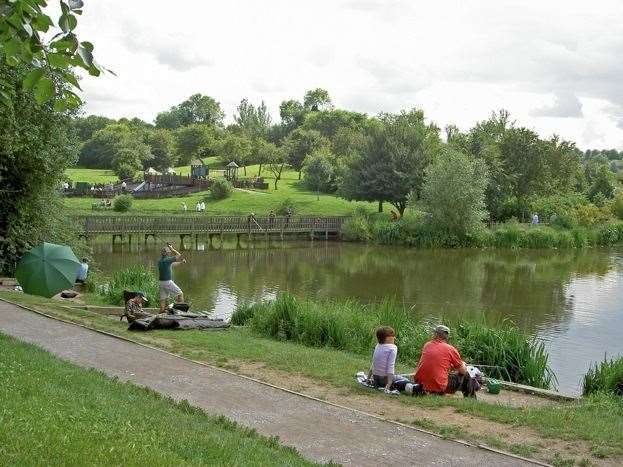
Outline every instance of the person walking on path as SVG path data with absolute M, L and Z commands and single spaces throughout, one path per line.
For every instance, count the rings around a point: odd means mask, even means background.
M 171 243 L 167 243 L 167 246 L 161 250 L 161 256 L 158 262 L 160 301 L 160 311 L 165 312 L 167 304 L 167 300 L 172 294 L 175 298 L 177 303 L 182 303 L 184 299 L 182 291 L 172 279 L 172 265 L 176 263 L 185 263 L 186 261 L 178 251 L 174 249 Z

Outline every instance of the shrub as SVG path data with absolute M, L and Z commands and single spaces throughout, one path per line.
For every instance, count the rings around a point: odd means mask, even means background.
M 118 196 L 114 198 L 113 203 L 113 207 L 114 211 L 121 212 L 125 212 L 129 211 L 133 203 L 133 199 L 131 195 L 127 194 L 123 194 Z
M 615 360 L 608 360 L 604 359 L 604 361 L 591 367 L 585 375 L 583 379 L 583 393 L 585 396 L 597 392 L 604 392 L 623 396 L 623 356 Z
M 366 217 L 362 216 L 354 215 L 344 222 L 341 229 L 341 236 L 343 240 L 350 241 L 361 241 L 365 242 L 370 241 L 372 237 L 370 225 Z
M 619 220 L 623 220 L 623 191 L 619 191 L 616 196 L 612 205 L 611 208 L 614 214 Z
M 97 293 L 107 304 L 116 305 L 124 305 L 123 298 L 123 290 L 138 291 L 140 290 L 145 292 L 150 304 L 157 304 L 159 301 L 159 285 L 154 272 L 141 265 L 135 265 L 126 269 L 115 272 L 110 279 L 97 285 Z
M 585 196 L 578 194 L 571 194 L 567 195 L 555 195 L 544 197 L 538 197 L 532 198 L 529 202 L 529 211 L 538 213 L 542 221 L 551 221 L 554 215 L 556 220 L 561 217 L 565 217 L 575 210 L 576 207 L 588 204 L 588 201 Z
M 337 189 L 335 171 L 333 164 L 335 157 L 327 149 L 319 149 L 314 152 L 305 158 L 302 170 L 304 174 L 303 184 L 311 191 L 330 193 Z
M 220 179 L 220 178 L 213 181 L 210 187 L 210 195 L 212 199 L 219 200 L 228 198 L 232 194 L 233 188 L 230 182 L 225 179 Z
M 329 301 L 320 302 L 300 301 L 288 294 L 282 294 L 274 301 L 251 305 L 242 305 L 234 314 L 236 323 L 246 323 L 257 334 L 282 340 L 288 340 L 315 347 L 329 347 L 368 356 L 375 343 L 374 330 L 381 325 L 391 325 L 396 331 L 399 348 L 399 362 L 415 366 L 418 361 L 423 344 L 431 338 L 431 327 L 426 320 L 417 318 L 412 311 L 391 301 L 386 301 L 379 304 L 362 305 L 352 301 L 343 302 Z M 460 351 L 465 361 L 487 366 L 486 371 L 491 375 L 534 386 L 548 388 L 554 383 L 555 378 L 549 367 L 547 354 L 542 343 L 534 341 L 508 320 L 494 326 L 487 325 L 484 318 L 473 323 L 462 320 L 449 323 L 452 328 L 452 342 Z
M 577 220 L 579 225 L 589 227 L 607 222 L 612 220 L 612 210 L 607 206 L 598 207 L 593 204 L 587 204 L 576 207 L 575 212 Z
M 287 213 L 289 208 L 293 216 L 297 211 L 295 202 L 289 198 L 285 198 L 279 203 L 275 209 L 275 213 L 280 216 L 285 216 Z

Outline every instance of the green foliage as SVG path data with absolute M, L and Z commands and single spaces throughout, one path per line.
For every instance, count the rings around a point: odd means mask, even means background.
M 270 126 L 271 121 L 271 117 L 263 100 L 257 107 L 249 103 L 247 99 L 243 99 L 237 107 L 237 115 L 234 116 L 234 120 L 240 129 L 246 134 L 253 137 L 265 137 Z
M 31 93 L 22 89 L 22 81 L 29 69 L 21 66 L 10 67 L 0 60 L 0 73 L 5 81 L 13 85 L 11 106 L 3 107 L 0 113 L 0 274 L 11 274 L 18 258 L 31 247 L 43 241 L 70 244 L 79 255 L 87 248 L 78 239 L 74 226 L 64 217 L 59 190 L 64 170 L 74 164 L 76 159 L 75 145 L 70 132 L 70 112 L 55 112 L 50 104 L 40 105 L 36 103 Z
M 334 156 L 330 151 L 321 149 L 314 152 L 305 158 L 303 167 L 304 179 L 304 184 L 309 190 L 328 193 L 336 191 L 336 177 L 334 165 Z
M 213 127 L 221 127 L 224 115 L 219 103 L 211 97 L 198 94 L 194 94 L 180 104 L 172 107 L 167 111 L 159 113 L 156 117 L 155 122 L 157 128 L 164 128 L 172 130 L 195 124 L 204 124 Z
M 612 205 L 612 210 L 617 219 L 622 220 L 623 220 L 623 191 L 619 191 L 616 195 L 614 201 Z
M 360 305 L 354 302 L 321 302 L 301 301 L 288 294 L 282 294 L 273 302 L 241 307 L 232 318 L 239 324 L 245 324 L 258 334 L 281 340 L 291 340 L 312 347 L 329 347 L 368 356 L 374 345 L 374 331 L 378 326 L 385 325 L 393 327 L 396 331 L 400 362 L 416 366 L 422 347 L 431 337 L 431 326 L 427 321 L 415 318 L 411 311 L 390 301 L 372 305 Z M 548 356 L 542 343 L 531 339 L 511 323 L 506 321 L 491 327 L 483 322 L 456 321 L 450 324 L 452 331 L 452 342 L 460 351 L 464 360 L 471 363 L 494 366 L 499 369 L 488 372 L 498 377 L 509 376 L 512 381 L 546 388 L 551 387 L 555 379 L 548 363 Z
M 224 179 L 219 178 L 213 181 L 210 187 L 210 194 L 212 199 L 219 200 L 224 199 L 230 197 L 233 191 L 233 188 L 230 182 Z
M 151 306 L 159 303 L 159 285 L 157 280 L 155 271 L 152 271 L 141 265 L 135 265 L 128 268 L 115 272 L 109 279 L 104 279 L 96 285 L 97 293 L 105 303 L 112 305 L 125 305 L 123 301 L 123 291 L 144 291 Z
M 331 109 L 332 107 L 332 103 L 331 99 L 327 90 L 320 88 L 315 88 L 317 89 L 307 91 L 304 97 L 303 106 L 305 110 L 315 112 L 315 111 Z
M 152 158 L 149 146 L 144 143 L 142 132 L 124 123 L 113 123 L 94 133 L 93 137 L 83 145 L 80 154 L 79 164 L 84 167 L 106 169 L 112 169 L 120 178 L 128 172 L 127 167 L 131 167 L 134 173 L 147 164 Z
M 153 158 L 151 164 L 157 171 L 164 171 L 169 168 L 176 167 L 179 157 L 175 150 L 175 139 L 171 131 L 166 129 L 156 129 L 149 132 L 147 136 L 147 143 L 150 149 L 151 154 Z
M 130 210 L 133 202 L 133 197 L 128 194 L 123 194 L 115 197 L 113 201 L 113 209 L 118 212 L 126 212 Z
M 324 149 L 329 146 L 329 141 L 325 138 L 316 130 L 307 130 L 299 128 L 291 133 L 284 142 L 284 146 L 288 164 L 295 170 L 299 172 L 299 179 L 302 170 L 305 158 L 309 155 L 318 150 Z
M 82 14 L 83 2 L 78 0 L 59 0 L 61 14 L 56 24 L 44 11 L 48 3 L 43 0 L 14 0 L 9 2 L 3 2 L 0 8 L 0 66 L 19 67 L 26 65 L 30 69 L 21 77 L 20 88 L 31 93 L 39 105 L 52 101 L 54 110 L 61 112 L 79 107 L 82 103 L 80 98 L 74 91 L 81 88 L 72 70 L 80 67 L 93 76 L 98 76 L 103 69 L 93 60 L 93 44 L 86 41 L 80 42 L 76 34 L 77 16 Z M 14 83 L 5 79 L 4 73 L 0 82 L 0 100 L 5 107 L 13 106 L 16 95 Z
M 587 395 L 600 392 L 623 396 L 623 357 L 609 360 L 605 359 L 602 362 L 591 367 L 585 375 L 583 379 L 583 395 Z
M 175 139 L 175 151 L 179 164 L 188 165 L 193 160 L 202 157 L 208 153 L 215 152 L 217 145 L 217 139 L 213 129 L 209 126 L 204 124 L 193 124 L 188 126 L 182 127 L 175 131 L 174 135 Z
M 229 133 L 224 138 L 221 143 L 220 147 L 221 161 L 225 165 L 233 161 L 239 166 L 244 168 L 244 173 L 246 176 L 246 166 L 251 163 L 251 157 L 253 149 L 253 142 L 249 137 L 243 134 L 237 134 Z
M 367 143 L 362 153 L 353 157 L 349 160 L 345 169 L 340 191 L 347 199 L 386 202 L 392 203 L 402 216 L 407 205 L 407 201 L 410 194 L 419 200 L 425 176 L 425 171 L 440 147 L 439 129 L 432 124 L 427 124 L 421 111 L 414 110 L 397 114 L 384 114 L 370 124 Z
M 610 199 L 614 197 L 615 188 L 614 183 L 615 178 L 614 175 L 607 164 L 602 164 L 597 169 L 592 178 L 592 183 L 588 192 L 588 198 L 596 204 L 600 202 L 596 200 Z
M 288 214 L 288 212 L 293 215 L 297 213 L 298 209 L 296 204 L 294 200 L 290 198 L 286 198 L 281 200 L 279 204 L 274 208 L 275 213 L 280 216 L 284 216 Z
M 486 166 L 482 160 L 470 158 L 457 151 L 448 150 L 434 160 L 432 164 L 426 169 L 426 177 L 422 190 L 422 205 L 424 209 L 430 216 L 429 221 L 435 229 L 448 235 L 463 237 L 475 232 L 481 228 L 482 222 L 488 215 L 485 205 L 485 190 L 488 184 L 488 178 Z

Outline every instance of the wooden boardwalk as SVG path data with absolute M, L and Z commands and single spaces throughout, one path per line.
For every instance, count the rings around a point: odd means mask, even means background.
M 237 235 L 260 236 L 279 235 L 283 238 L 287 234 L 307 234 L 312 238 L 319 236 L 326 238 L 339 236 L 343 223 L 349 217 L 277 217 L 259 216 L 252 218 L 240 216 L 208 216 L 198 215 L 162 217 L 100 216 L 87 216 L 74 219 L 81 227 L 86 238 L 99 235 L 113 235 L 113 243 L 117 237 L 122 239 L 126 236 L 139 235 L 144 235 L 145 240 L 151 236 L 179 235 L 181 239 L 187 236 L 236 234 Z

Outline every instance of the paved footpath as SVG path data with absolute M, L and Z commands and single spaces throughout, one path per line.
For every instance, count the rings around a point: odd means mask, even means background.
M 303 397 L 207 366 L 202 365 L 162 352 L 76 326 L 58 321 L 0 301 L 0 332 L 40 346 L 60 358 L 83 367 L 99 369 L 111 376 L 150 388 L 179 400 L 184 399 L 212 414 L 223 415 L 268 436 L 278 436 L 284 444 L 295 447 L 303 456 L 316 461 L 326 462 L 330 460 L 344 464 L 367 465 L 503 466 L 533 465 L 522 460 L 450 441 L 377 419 L 365 414 Z

